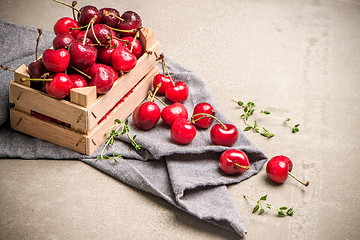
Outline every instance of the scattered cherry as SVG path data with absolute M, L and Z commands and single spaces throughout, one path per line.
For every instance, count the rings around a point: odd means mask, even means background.
M 183 118 L 179 118 L 174 121 L 174 122 L 171 127 L 171 137 L 176 143 L 185 145 L 188 144 L 195 138 L 196 134 L 196 129 L 187 119 Z
M 250 169 L 249 165 L 249 161 L 248 157 L 243 151 L 234 149 L 229 149 L 222 153 L 219 160 L 219 166 L 222 171 L 227 174 L 240 174 Z
M 163 108 L 161 112 L 161 118 L 166 125 L 171 126 L 177 118 L 183 118 L 187 119 L 188 117 L 188 112 L 184 105 L 176 102 Z
M 283 183 L 287 180 L 288 174 L 292 177 L 297 181 L 306 187 L 310 184 L 308 180 L 306 183 L 304 183 L 298 179 L 292 174 L 290 173 L 292 169 L 293 165 L 291 160 L 288 157 L 281 155 L 271 158 L 268 162 L 266 168 L 267 175 L 273 182 L 278 183 Z
M 165 90 L 165 96 L 172 102 L 177 102 L 184 103 L 187 98 L 189 93 L 188 88 L 185 82 L 181 81 L 179 81 L 174 84 L 170 86 L 168 86 Z
M 195 126 L 197 127 L 206 129 L 207 128 L 211 125 L 214 119 L 211 117 L 210 117 L 203 115 L 197 115 L 200 113 L 206 113 L 215 116 L 215 111 L 213 107 L 209 103 L 203 102 L 198 104 L 194 107 L 193 115 L 196 115 L 196 117 L 194 117 L 195 122 Z
M 170 86 L 172 86 L 174 85 L 172 79 L 171 81 L 170 77 L 167 77 L 162 74 L 158 73 L 160 74 L 155 75 L 153 82 L 153 86 L 154 90 L 161 82 L 161 87 L 159 88 L 158 93 L 160 95 L 165 95 L 165 89 Z

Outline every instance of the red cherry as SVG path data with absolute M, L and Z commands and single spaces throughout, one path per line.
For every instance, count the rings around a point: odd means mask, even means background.
M 96 15 L 96 19 L 94 23 L 95 24 L 97 24 L 101 22 L 101 15 L 99 11 L 95 6 L 88 5 L 83 7 L 79 10 L 78 17 L 79 24 L 82 26 L 84 26 L 90 23 L 91 19 L 95 17 Z
M 103 47 L 99 47 L 98 50 L 98 61 L 100 61 L 102 63 L 109 65 L 111 65 L 111 55 L 113 51 L 116 47 L 121 45 L 120 41 L 114 38 L 111 41 L 110 46 Z
M 69 76 L 73 82 L 73 88 L 77 88 L 86 87 L 88 86 L 88 84 L 84 77 L 78 74 L 70 74 Z
M 76 40 L 82 37 L 85 37 L 86 31 L 82 31 L 80 32 L 75 36 L 75 40 Z
M 185 145 L 186 144 L 188 144 L 195 138 L 196 134 L 196 129 L 187 119 L 183 118 L 179 118 L 174 121 L 174 122 L 171 127 L 171 136 L 173 140 L 177 143 Z
M 120 17 L 119 11 L 113 8 L 103 8 L 99 10 L 99 11 L 101 15 L 101 22 L 113 28 L 117 28 L 119 21 L 120 21 L 118 17 Z M 112 13 L 112 14 L 105 14 L 104 10 L 105 11 Z
M 300 183 L 307 187 L 309 184 L 309 182 L 304 183 L 298 179 L 293 175 L 290 173 L 293 165 L 291 160 L 288 157 L 281 155 L 271 158 L 268 162 L 266 168 L 267 175 L 269 179 L 276 183 L 283 183 L 287 180 L 288 174 Z
M 125 37 L 121 38 L 122 40 L 126 40 L 130 43 L 127 46 L 127 47 L 130 51 L 132 47 L 132 51 L 131 52 L 135 55 L 137 59 L 141 57 L 143 53 L 142 45 L 138 39 L 135 39 L 135 43 L 134 41 L 134 37 L 130 36 Z
M 71 43 L 75 41 L 75 39 L 71 34 L 67 33 L 63 33 L 56 36 L 53 41 L 53 46 L 54 50 L 60 49 L 63 48 L 67 49 Z
M 103 44 L 107 44 L 108 42 L 107 38 L 108 39 L 112 40 L 112 34 L 110 30 L 106 25 L 102 24 L 97 24 L 92 27 L 94 28 L 88 31 L 88 36 L 87 36 L 93 43 L 97 43 L 97 40 L 99 40 L 99 42 Z M 95 37 L 96 35 L 96 39 Z
M 242 151 L 240 150 L 230 149 L 222 153 L 219 160 L 219 166 L 222 171 L 227 174 L 240 174 L 248 170 L 249 168 L 249 160 L 247 155 Z
M 214 119 L 215 118 L 207 117 L 204 115 L 198 115 L 196 114 L 205 113 L 215 116 L 215 110 L 209 103 L 203 102 L 196 105 L 193 112 L 193 116 L 196 115 L 193 119 L 195 120 L 195 126 L 199 127 L 200 128 L 205 128 L 203 129 L 210 127 Z
M 159 83 L 161 83 L 162 84 L 160 88 L 159 88 L 157 93 L 160 95 L 165 95 L 165 89 L 170 86 L 172 86 L 174 85 L 172 81 L 169 77 L 167 77 L 161 74 L 157 74 L 154 78 L 153 83 L 153 87 L 155 90 Z
M 44 65 L 48 71 L 57 73 L 62 72 L 69 66 L 70 58 L 70 54 L 67 50 L 63 49 L 56 50 L 50 49 L 48 49 L 44 51 L 42 59 Z
M 113 82 L 118 78 L 118 75 L 116 71 L 111 67 L 103 64 L 97 63 L 96 63 L 92 65 L 88 71 L 88 73 L 91 77 L 90 86 L 96 86 L 97 92 L 99 94 L 104 94 L 108 92 L 112 87 L 113 86 Z
M 83 45 L 82 42 L 75 41 L 70 45 L 69 50 L 70 55 L 71 59 L 71 64 L 76 67 L 80 69 L 83 69 L 91 67 L 96 61 L 97 57 L 98 51 L 96 47 L 92 45 Z
M 81 30 L 78 29 L 70 30 L 70 28 L 79 28 L 80 26 L 79 22 L 71 18 L 67 17 L 63 17 L 56 22 L 54 26 L 54 31 L 55 35 L 57 35 L 65 33 L 70 33 L 73 37 L 77 37 L 76 36 Z
M 28 66 L 28 68 L 31 78 L 40 78 L 43 74 L 47 72 L 47 70 L 44 65 L 42 60 L 41 58 L 33 62 L 31 62 Z
M 127 47 L 120 45 L 122 46 L 119 46 L 112 52 L 111 57 L 111 65 L 118 71 L 128 72 L 130 71 L 136 66 L 137 60 L 135 55 L 131 53 Z
M 211 141 L 216 145 L 228 146 L 229 147 L 233 146 L 236 142 L 238 138 L 238 131 L 236 127 L 234 125 L 230 124 L 223 124 L 225 125 L 220 124 L 216 124 L 211 128 L 210 135 Z
M 117 28 L 121 30 L 134 30 L 130 32 L 120 32 L 120 35 L 123 36 L 135 36 L 135 35 L 138 30 L 142 25 L 142 21 L 139 15 L 136 13 L 132 11 L 125 11 L 121 16 L 121 18 L 125 21 L 120 21 Z
M 54 75 L 50 77 L 50 78 L 54 79 L 51 81 L 47 81 L 45 85 L 46 91 L 49 95 L 55 98 L 63 98 L 69 95 L 70 94 L 70 90 L 73 86 L 73 82 L 69 76 L 63 73 L 58 73 Z
M 174 103 L 172 104 L 167 106 L 163 108 L 163 109 L 161 112 L 161 117 L 164 123 L 168 125 L 168 126 L 172 126 L 173 122 L 177 119 L 179 118 L 183 118 L 187 119 L 188 117 L 188 112 L 184 105 L 180 103 Z
M 153 102 L 147 101 L 149 102 L 145 102 L 140 105 L 136 107 L 133 113 L 133 121 L 136 127 L 142 130 L 148 130 L 154 127 L 158 121 L 160 117 L 160 109 L 158 105 Z
M 185 82 L 181 81 L 179 81 L 175 83 L 175 85 L 170 86 L 165 89 L 165 94 L 168 99 L 172 102 L 178 102 L 182 103 L 187 99 L 189 91 L 188 92 L 188 88 Z

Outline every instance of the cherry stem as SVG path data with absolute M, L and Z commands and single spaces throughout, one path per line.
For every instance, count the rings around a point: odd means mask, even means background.
M 139 35 L 140 30 L 138 30 L 135 35 L 133 40 L 132 43 L 130 51 L 131 53 L 135 44 L 136 39 L 140 36 Z
M 75 9 L 73 8 L 77 5 L 77 1 L 73 1 L 72 4 L 72 9 L 74 21 L 75 19 L 77 21 L 75 14 Z
M 129 30 L 123 30 L 114 28 L 107 25 L 106 24 L 107 27 L 115 31 L 121 32 L 132 33 L 137 31 L 137 28 L 136 28 Z
M 241 165 L 235 162 L 234 161 L 234 165 L 238 167 L 244 168 L 244 169 L 248 170 L 251 168 L 248 166 Z
M 126 21 L 124 19 L 116 15 L 115 14 L 105 10 L 103 10 L 104 15 L 107 16 L 112 16 L 117 18 L 123 22 Z
M 9 68 L 9 67 L 4 65 L 0 65 L 1 68 L 6 71 L 10 71 L 15 72 L 15 70 Z
M 89 24 L 87 25 L 81 26 L 77 28 L 71 28 L 70 26 L 69 30 L 80 30 L 84 28 L 87 28 Z
M 153 94 L 149 95 L 152 97 L 148 100 L 151 102 L 155 101 L 154 100 L 154 96 L 155 97 L 157 92 L 160 88 L 162 84 L 160 83 L 159 83 L 156 88 Z
M 94 37 L 98 44 L 100 45 L 101 43 L 96 36 L 96 34 L 95 34 L 93 26 L 94 26 L 94 21 L 95 21 L 97 17 L 95 14 L 94 18 L 95 20 L 90 22 L 91 25 L 91 29 Z
M 311 183 L 308 181 L 305 183 L 301 181 L 292 174 L 289 172 L 287 173 L 297 181 L 306 187 Z
M 158 97 L 154 95 L 151 93 L 150 92 L 150 96 L 155 98 L 156 99 L 165 106 L 169 106 L 167 104 Z
M 157 58 L 156 60 L 161 60 L 162 62 L 163 71 L 163 75 L 165 75 L 164 71 L 164 67 L 165 67 L 168 77 L 169 77 L 175 87 L 175 82 L 171 76 L 168 70 L 166 63 L 164 59 L 164 55 L 162 52 L 158 58 L 157 56 L 156 52 L 155 55 Z
M 203 118 L 209 117 L 214 119 L 221 124 L 224 129 L 226 130 L 227 128 L 219 119 L 212 115 L 207 113 L 197 113 L 199 114 L 194 114 L 191 119 L 191 122 L 194 123 L 199 120 Z M 202 116 L 201 118 L 195 119 L 196 116 Z
M 91 79 L 91 76 L 90 76 L 79 69 L 71 65 L 69 66 L 84 76 L 90 79 Z
M 53 1 L 66 6 L 71 8 L 79 13 L 82 13 L 80 11 L 73 6 L 70 5 L 61 1 L 57 0 L 51 0 Z
M 22 82 L 29 81 L 51 81 L 54 79 L 49 79 L 35 78 L 20 78 L 21 83 Z
M 83 41 L 83 45 L 85 45 L 86 41 L 86 39 L 90 25 L 90 22 L 87 26 Z
M 37 42 L 36 45 L 36 49 L 35 53 L 36 55 L 36 59 L 34 60 L 38 60 L 38 47 L 41 35 L 42 35 L 42 32 L 43 30 L 39 28 L 38 31 L 38 36 L 36 42 Z

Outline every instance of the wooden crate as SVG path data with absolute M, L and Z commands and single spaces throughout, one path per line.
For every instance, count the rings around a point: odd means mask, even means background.
M 139 58 L 134 69 L 118 78 L 109 92 L 103 95 L 97 96 L 95 86 L 90 87 L 71 89 L 69 100 L 52 98 L 47 94 L 30 87 L 29 82 L 23 82 L 19 80 L 23 77 L 29 77 L 25 64 L 16 70 L 13 81 L 10 84 L 9 101 L 15 105 L 11 110 L 10 116 L 12 128 L 19 131 L 30 135 L 79 152 L 83 154 L 90 155 L 105 141 L 107 137 L 105 133 L 113 125 L 116 118 L 123 120 L 127 118 L 132 112 L 136 106 L 144 100 L 152 86 L 152 81 L 154 77 L 158 72 L 158 68 L 156 65 L 156 57 L 154 52 L 159 53 L 160 49 L 159 43 L 156 41 L 154 31 L 142 28 L 139 39 L 143 47 L 145 53 Z M 48 121 L 35 117 L 34 114 L 39 115 L 43 115 L 55 121 Z

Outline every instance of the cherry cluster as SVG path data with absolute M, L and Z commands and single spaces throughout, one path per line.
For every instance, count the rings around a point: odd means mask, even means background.
M 54 26 L 54 32 L 56 36 L 53 40 L 53 49 L 49 49 L 45 50 L 41 58 L 29 64 L 28 70 L 32 79 L 23 79 L 41 82 L 34 86 L 56 98 L 64 98 L 68 96 L 72 88 L 91 86 L 96 86 L 97 94 L 106 94 L 112 87 L 114 82 L 122 74 L 129 72 L 136 66 L 137 60 L 143 53 L 143 49 L 138 38 L 142 23 L 140 16 L 136 13 L 132 11 L 126 11 L 120 16 L 119 11 L 113 8 L 103 8 L 99 10 L 94 6 L 87 5 L 78 10 L 77 21 L 74 13 L 74 19 L 69 17 L 64 17 L 58 20 Z

